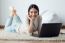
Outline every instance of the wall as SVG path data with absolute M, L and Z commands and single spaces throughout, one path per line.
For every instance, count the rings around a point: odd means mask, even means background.
M 29 6 L 29 5 L 33 3 L 38 5 L 40 9 L 40 14 L 46 10 L 50 10 L 56 12 L 57 14 L 60 18 L 64 26 L 65 24 L 65 0 L 0 0 L 0 24 L 5 24 L 5 22 L 8 17 L 10 12 L 9 11 L 9 6 L 13 6 L 12 5 L 16 7 L 18 15 L 19 15 L 22 20 L 24 20 L 21 18 L 25 16 L 25 14 L 27 14 L 27 10 Z

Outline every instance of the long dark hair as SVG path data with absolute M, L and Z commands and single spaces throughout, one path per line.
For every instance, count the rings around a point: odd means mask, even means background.
M 37 5 L 35 4 L 31 4 L 28 9 L 28 16 L 29 14 L 30 9 L 35 8 L 38 12 L 38 16 L 39 14 L 39 9 Z M 28 19 L 29 24 L 30 24 L 30 20 Z

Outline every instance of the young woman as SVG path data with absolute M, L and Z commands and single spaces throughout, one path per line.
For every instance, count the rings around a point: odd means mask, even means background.
M 41 22 L 42 18 L 39 14 L 39 9 L 37 5 L 34 4 L 30 5 L 28 11 L 27 20 L 23 22 L 25 22 L 24 26 L 25 24 L 26 26 L 25 25 L 23 29 L 22 27 L 24 25 L 20 25 L 22 26 L 17 30 L 19 30 L 20 33 L 24 32 L 22 33 L 27 33 L 31 34 L 38 31 L 39 28 L 40 30 L 41 26 Z M 26 31 L 25 32 L 25 30 L 26 30 Z
M 37 5 L 33 4 L 31 5 L 30 6 L 28 10 L 28 17 L 29 29 L 29 33 L 32 33 L 38 31 L 39 28 L 40 30 L 41 26 L 41 16 L 39 14 L 39 9 Z

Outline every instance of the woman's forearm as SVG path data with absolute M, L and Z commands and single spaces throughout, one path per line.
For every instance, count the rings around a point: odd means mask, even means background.
M 33 31 L 33 21 L 30 21 L 29 30 L 30 33 L 34 32 Z

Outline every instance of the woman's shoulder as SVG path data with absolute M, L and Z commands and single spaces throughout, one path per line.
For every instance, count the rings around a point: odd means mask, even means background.
M 38 15 L 38 19 L 42 19 L 42 16 L 40 15 Z

